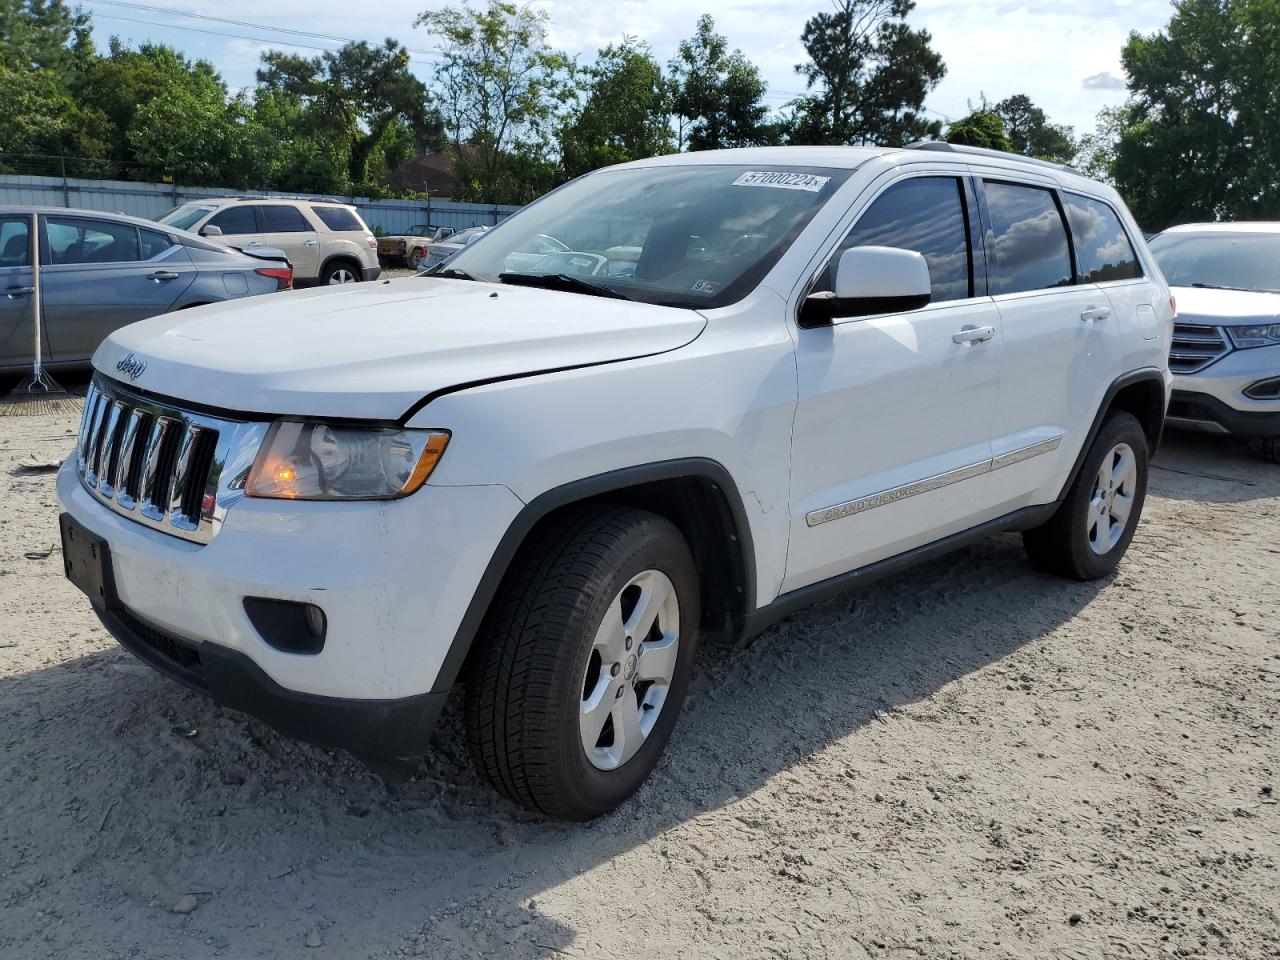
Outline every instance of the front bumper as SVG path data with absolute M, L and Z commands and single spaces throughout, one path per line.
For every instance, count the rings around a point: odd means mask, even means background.
M 1166 421 L 1170 427 L 1229 435 L 1243 439 L 1260 439 L 1280 436 L 1280 409 L 1273 411 L 1242 411 L 1228 405 L 1216 397 L 1208 394 L 1185 390 L 1174 390 Z
M 1246 439 L 1280 436 L 1280 399 L 1254 399 L 1243 392 L 1251 386 L 1280 374 L 1280 346 L 1233 350 L 1198 373 L 1174 375 L 1174 390 L 1167 421 L 1171 427 L 1230 435 Z
M 152 630 L 200 652 L 202 662 L 249 662 L 268 682 L 260 685 L 309 698 L 387 702 L 446 692 L 453 678 L 440 675 L 467 607 L 501 537 L 523 504 L 505 486 L 427 486 L 411 497 L 393 501 L 323 503 L 245 499 L 232 506 L 212 541 L 202 546 L 147 527 L 106 507 L 82 486 L 72 456 L 58 474 L 58 492 L 65 510 L 90 534 L 106 542 L 111 555 L 115 593 L 123 612 Z M 245 597 L 314 604 L 322 609 L 328 622 L 323 647 L 318 653 L 290 652 L 267 643 L 245 610 Z
M 363 281 L 367 282 L 376 281 L 379 277 L 382 269 L 380 265 L 368 266 L 362 268 Z

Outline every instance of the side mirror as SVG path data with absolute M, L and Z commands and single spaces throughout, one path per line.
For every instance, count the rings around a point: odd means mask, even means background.
M 218 226 L 212 225 L 206 225 L 200 229 L 199 233 L 201 236 L 212 237 L 219 237 L 223 235 L 222 231 Z
M 834 319 L 911 311 L 931 303 L 931 284 L 928 264 L 920 253 L 899 248 L 868 246 L 847 249 L 835 264 L 832 291 L 812 294 L 806 299 L 801 312 L 802 326 L 818 326 L 831 323 Z

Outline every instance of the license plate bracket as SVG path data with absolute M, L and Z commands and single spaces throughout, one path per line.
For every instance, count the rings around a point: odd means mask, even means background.
M 104 610 L 115 610 L 121 606 L 116 593 L 111 553 L 107 542 L 89 531 L 66 512 L 59 517 L 65 573 L 68 579 L 88 596 L 94 606 Z

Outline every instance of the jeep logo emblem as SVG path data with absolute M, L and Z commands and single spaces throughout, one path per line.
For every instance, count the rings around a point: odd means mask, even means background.
M 135 381 L 142 375 L 145 370 L 147 365 L 145 361 L 135 358 L 134 354 L 131 352 L 118 362 L 116 366 L 117 370 L 127 375 L 131 381 Z

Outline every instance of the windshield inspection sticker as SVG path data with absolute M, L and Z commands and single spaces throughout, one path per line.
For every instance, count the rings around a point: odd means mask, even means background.
M 705 294 L 713 294 L 717 292 L 721 285 L 718 281 L 700 279 L 695 282 L 691 288 L 693 292 Z
M 732 184 L 736 186 L 769 187 L 773 188 L 819 192 L 826 186 L 831 178 L 802 173 L 755 171 L 749 171 L 740 175 Z

